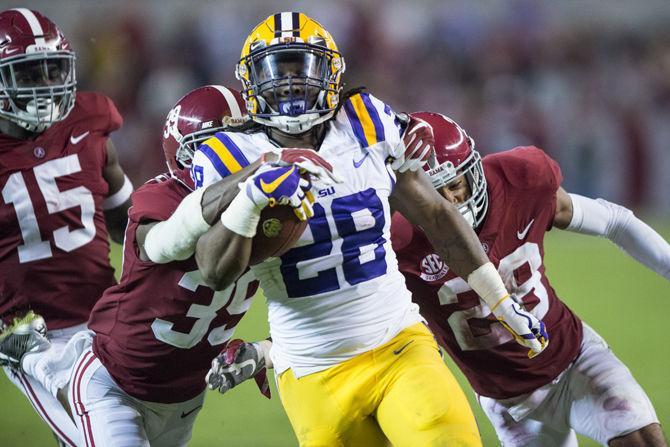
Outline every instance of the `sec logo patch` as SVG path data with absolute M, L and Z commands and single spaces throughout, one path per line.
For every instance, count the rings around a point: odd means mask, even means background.
M 436 281 L 444 277 L 448 273 L 448 268 L 437 254 L 430 254 L 423 258 L 420 264 L 420 278 L 428 282 Z

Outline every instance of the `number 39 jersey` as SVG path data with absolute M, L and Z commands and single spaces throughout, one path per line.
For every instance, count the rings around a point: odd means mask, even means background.
M 160 176 L 139 188 L 133 193 L 124 247 L 123 270 L 119 284 L 107 290 L 92 311 L 88 326 L 96 333 L 93 346 L 94 352 L 120 387 L 130 395 L 143 400 L 162 403 L 184 402 L 200 394 L 205 389 L 205 377 L 212 360 L 225 346 L 237 324 L 251 304 L 251 298 L 258 288 L 249 271 L 226 290 L 216 292 L 205 285 L 193 256 L 187 260 L 162 264 L 140 260 L 135 235 L 139 224 L 168 219 L 181 201 L 191 190 L 187 185 L 192 185 L 187 173 L 177 171 L 176 178 Z
M 509 291 L 524 302 L 526 308 L 546 323 L 550 336 L 549 346 L 540 356 L 528 360 L 527 349 L 518 345 L 464 280 L 452 273 L 435 252 L 423 232 L 396 213 L 393 218 L 392 229 L 393 245 L 396 250 L 400 267 L 407 280 L 407 285 L 442 346 L 446 348 L 478 394 L 498 399 L 508 398 L 527 393 L 551 381 L 571 363 L 579 352 L 582 336 L 581 324 L 577 317 L 558 299 L 545 274 L 543 241 L 545 232 L 551 228 L 556 206 L 555 193 L 563 180 L 558 165 L 540 150 L 533 147 L 524 147 L 484 157 L 483 164 L 488 187 L 489 207 L 486 218 L 478 231 L 478 236 L 491 261 L 495 264 Z
M 315 182 L 312 189 L 317 199 L 314 208 L 315 214 L 294 248 L 279 258 L 271 258 L 253 268 L 268 301 L 270 329 L 273 341 L 272 359 L 278 373 L 291 368 L 297 377 L 320 371 L 385 343 L 404 328 L 421 320 L 417 306 L 412 303 L 390 243 L 390 209 L 388 200 L 395 182 L 395 173 L 388 168 L 387 160 L 398 155 L 401 130 L 391 109 L 373 96 L 363 93 L 349 98 L 329 125 L 318 153 L 331 163 L 337 173 L 345 179 L 343 183 L 329 186 Z M 275 147 L 265 134 L 221 133 L 200 147 L 194 158 L 194 176 L 199 183 L 207 185 L 233 171 L 236 164 L 245 164 Z
M 106 163 L 106 141 L 110 133 L 121 126 L 122 119 L 110 99 L 100 94 L 89 92 L 78 92 L 74 108 L 65 120 L 56 123 L 33 140 L 18 140 L 0 133 L 0 317 L 7 318 L 12 314 L 32 309 L 44 316 L 50 330 L 82 324 L 87 320 L 90 310 L 105 289 L 115 283 L 109 260 L 108 236 L 102 210 L 102 202 L 108 194 L 108 186 L 101 174 Z

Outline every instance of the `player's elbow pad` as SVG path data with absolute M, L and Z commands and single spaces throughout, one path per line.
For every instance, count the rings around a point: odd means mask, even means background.
M 194 254 L 197 241 L 211 226 L 202 217 L 201 199 L 205 189 L 200 189 L 188 195 L 180 204 L 170 218 L 153 226 L 148 232 L 144 244 L 144 249 L 148 257 L 152 262 L 160 264 L 187 259 Z

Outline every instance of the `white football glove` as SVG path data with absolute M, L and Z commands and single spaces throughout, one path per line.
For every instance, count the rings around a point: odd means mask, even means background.
M 259 168 L 255 174 L 240 184 L 240 189 L 250 198 L 259 211 L 267 206 L 286 205 L 291 206 L 299 219 L 304 221 L 314 215 L 313 208 L 314 198 L 311 192 L 311 182 L 300 175 L 299 167 L 295 165 L 283 166 L 278 166 L 271 164 L 265 164 Z
M 231 389 L 249 379 L 254 378 L 261 393 L 270 399 L 271 397 L 266 370 L 270 364 L 263 346 L 267 341 L 251 343 L 238 339 L 234 339 L 227 346 L 212 362 L 211 367 L 206 376 L 206 382 L 209 388 L 224 394 Z
M 492 308 L 492 312 L 498 320 L 514 337 L 517 342 L 521 345 L 529 348 L 528 357 L 532 358 L 538 355 L 548 346 L 549 340 L 549 336 L 544 323 L 521 307 L 517 301 L 508 294 Z

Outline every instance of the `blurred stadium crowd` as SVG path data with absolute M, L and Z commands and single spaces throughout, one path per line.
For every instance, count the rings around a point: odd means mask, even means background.
M 562 164 L 567 190 L 607 198 L 645 212 L 666 215 L 670 212 L 670 32 L 670 3 L 665 0 L 627 1 L 568 0 L 559 2 L 528 0 L 490 1 L 414 1 L 355 0 L 322 2 L 204 1 L 36 1 L 24 6 L 39 9 L 59 24 L 77 52 L 79 88 L 101 90 L 114 99 L 126 120 L 123 129 L 113 135 L 125 168 L 136 185 L 164 170 L 159 142 L 165 115 L 180 96 L 191 89 L 210 82 L 240 88 L 232 73 L 243 42 L 251 26 L 275 10 L 302 10 L 323 23 L 333 34 L 349 67 L 344 79 L 350 88 L 363 85 L 397 109 L 405 111 L 426 110 L 439 111 L 457 119 L 475 139 L 479 150 L 484 154 L 526 144 L 539 145 Z

